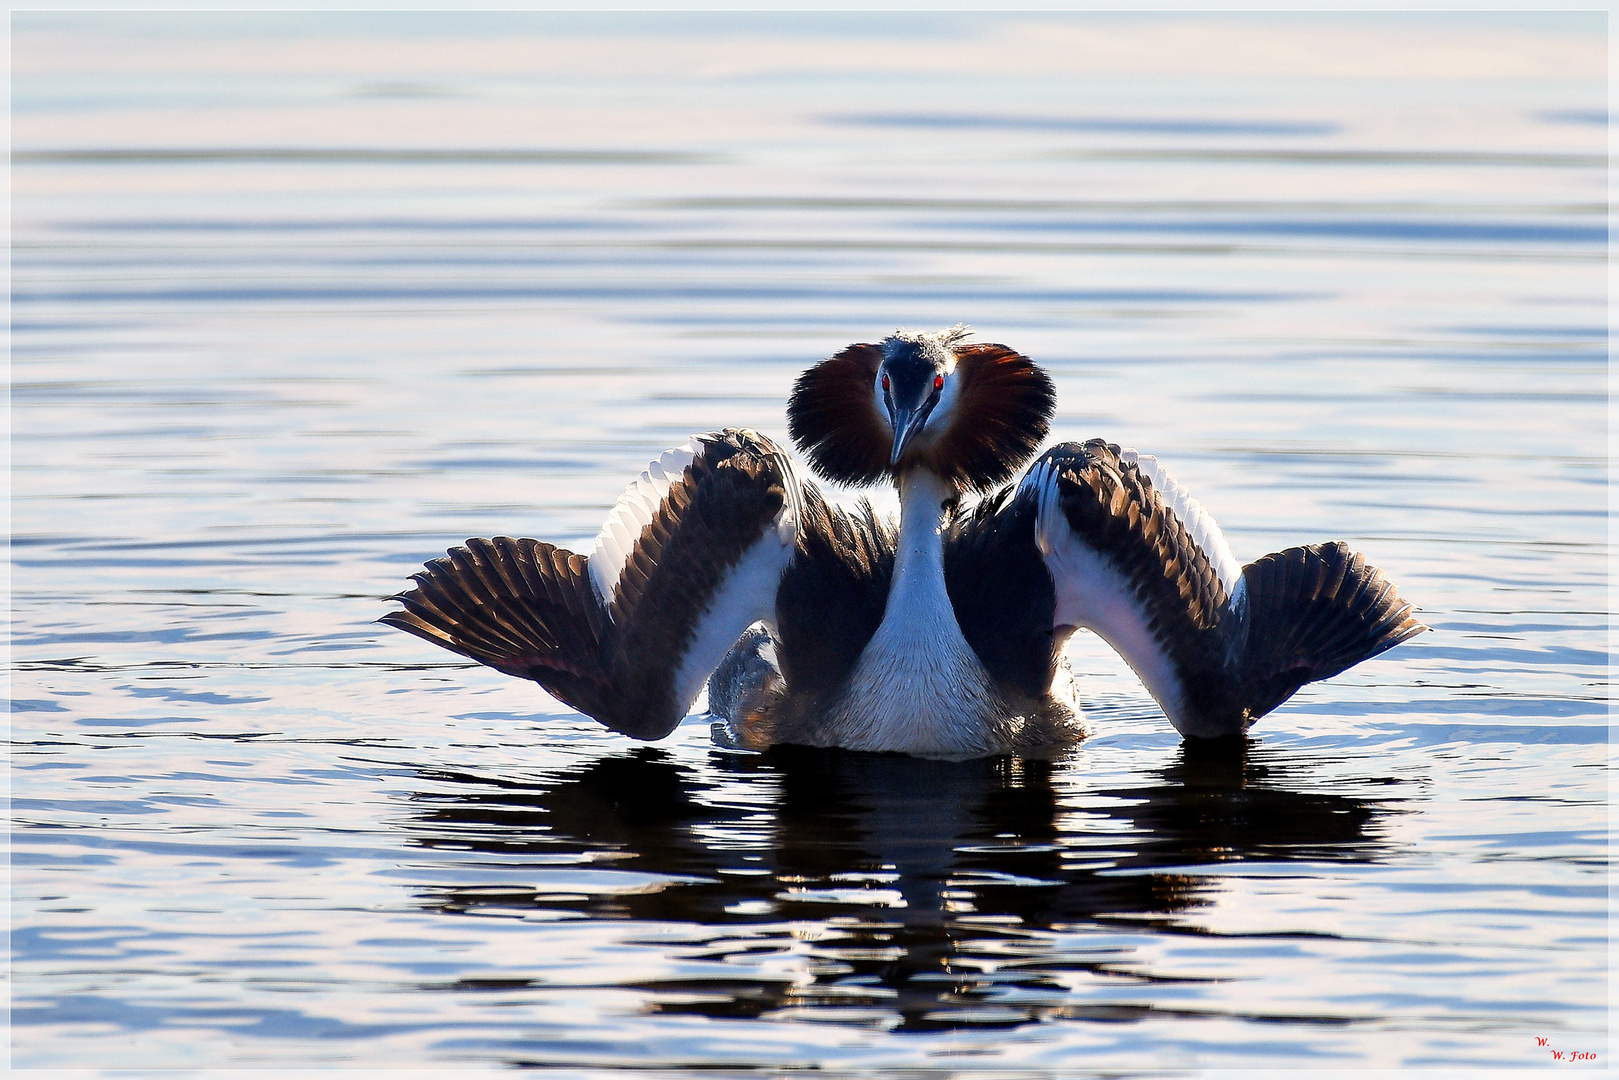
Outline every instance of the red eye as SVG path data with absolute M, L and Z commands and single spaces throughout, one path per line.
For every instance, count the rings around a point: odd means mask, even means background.
M 944 380 L 943 375 L 936 375 L 933 384 L 934 391 L 939 391 L 943 387 Z
M 890 388 L 890 379 L 888 374 L 884 373 L 881 378 L 881 387 L 886 393 Z

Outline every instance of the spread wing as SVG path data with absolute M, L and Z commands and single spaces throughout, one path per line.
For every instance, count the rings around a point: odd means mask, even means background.
M 771 440 L 749 430 L 729 429 L 695 438 L 652 463 L 620 497 L 588 557 L 534 539 L 472 539 L 414 574 L 415 587 L 393 598 L 405 605 L 380 620 L 505 673 L 538 682 L 555 696 L 614 730 L 649 741 L 665 736 L 683 719 L 706 679 L 745 629 L 755 622 L 777 623 L 777 594 L 800 538 L 806 490 L 789 458 Z
M 1427 629 L 1379 571 L 1340 543 L 1293 548 L 1240 568 L 1210 515 L 1152 459 L 1098 440 L 1056 446 L 1037 461 L 1019 486 L 1018 497 L 1036 505 L 1035 541 L 1053 582 L 1055 626 L 1090 628 L 1121 653 L 1181 733 L 1199 738 L 1238 733 L 1308 682 L 1327 678 Z

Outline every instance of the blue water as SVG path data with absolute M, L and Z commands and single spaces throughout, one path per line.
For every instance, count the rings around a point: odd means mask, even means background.
M 13 15 L 11 441 L 11 1063 L 19 1068 L 480 1067 L 1037 1071 L 1516 1066 L 1609 1067 L 1606 24 L 1596 15 L 239 15 Z M 1211 757 L 1184 746 L 1123 663 L 1086 634 L 1069 649 L 1097 736 L 1057 761 L 944 764 L 855 755 L 721 755 L 698 716 L 650 747 L 610 734 L 542 693 L 374 623 L 413 568 L 466 536 L 511 533 L 587 546 L 625 481 L 691 432 L 746 425 L 779 437 L 794 376 L 847 343 L 961 322 L 1037 358 L 1059 386 L 1053 441 L 1099 436 L 1155 454 L 1216 515 L 1240 560 L 1299 543 L 1343 538 L 1396 580 L 1435 631 L 1300 695 L 1257 725 L 1245 755 Z

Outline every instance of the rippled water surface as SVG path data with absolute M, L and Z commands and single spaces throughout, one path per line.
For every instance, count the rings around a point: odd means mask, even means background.
M 12 19 L 12 1063 L 32 1067 L 377 1065 L 1109 1071 L 1203 1066 L 1356 1067 L 1607 1064 L 1606 32 L 1601 17 L 549 16 L 16 16 Z M 1041 361 L 1060 388 L 1054 440 L 1101 436 L 1157 454 L 1220 520 L 1240 560 L 1301 542 L 1344 538 L 1397 580 L 1435 631 L 1299 696 L 1258 724 L 1244 756 L 1187 749 L 1122 662 L 1085 634 L 1070 649 L 1097 735 L 1057 761 L 944 764 L 849 754 L 722 755 L 698 716 L 650 747 L 610 734 L 544 694 L 373 622 L 414 567 L 467 536 L 512 533 L 586 545 L 627 478 L 689 433 L 734 424 L 781 436 L 794 375 L 849 342 L 963 321 Z

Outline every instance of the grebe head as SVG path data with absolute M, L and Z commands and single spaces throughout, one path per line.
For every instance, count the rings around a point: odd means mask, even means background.
M 952 346 L 969 332 L 963 325 L 935 334 L 898 332 L 881 342 L 882 357 L 874 389 L 878 404 L 891 433 L 890 467 L 898 468 L 909 450 L 919 452 L 936 443 L 940 433 L 949 426 L 959 385 L 953 377 L 957 362 Z
M 971 329 L 961 325 L 931 333 L 898 331 L 878 344 L 854 344 L 804 373 L 797 382 L 787 409 L 791 436 L 819 474 L 833 481 L 863 486 L 899 477 L 913 468 L 928 468 L 960 489 L 986 490 L 1009 479 L 1045 438 L 1054 406 L 1054 391 L 1048 376 L 1026 357 L 1000 345 L 967 342 Z

